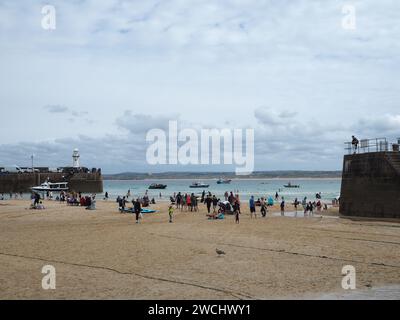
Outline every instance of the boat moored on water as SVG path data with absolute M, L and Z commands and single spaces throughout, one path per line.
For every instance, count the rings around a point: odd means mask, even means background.
M 228 184 L 233 180 L 229 179 L 221 179 L 221 178 L 217 180 L 217 184 Z
M 283 186 L 286 188 L 300 188 L 300 185 L 295 185 L 290 183 L 292 182 L 290 182 L 286 185 Z
M 47 181 L 38 186 L 32 187 L 31 189 L 32 191 L 41 192 L 45 192 L 50 191 L 55 192 L 64 191 L 69 191 L 68 182 L 60 182 L 54 183 Z
M 150 189 L 164 189 L 168 186 L 164 184 L 160 184 L 154 183 L 150 185 L 149 188 Z
M 209 186 L 209 184 L 205 184 L 200 182 L 195 182 L 191 184 L 190 187 L 191 188 L 208 188 Z

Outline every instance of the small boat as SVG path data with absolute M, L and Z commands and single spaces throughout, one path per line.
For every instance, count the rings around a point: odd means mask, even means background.
M 228 184 L 233 180 L 229 179 L 221 179 L 221 178 L 217 180 L 217 184 Z
M 290 182 L 286 185 L 283 186 L 286 188 L 300 188 L 300 185 L 294 185 L 290 183 L 292 182 Z
M 163 184 L 158 184 L 154 183 L 150 185 L 149 188 L 150 189 L 164 189 L 168 186 L 167 185 Z
M 191 188 L 208 188 L 209 186 L 209 184 L 205 184 L 200 182 L 195 182 L 191 184 L 190 187 Z
M 48 181 L 47 181 L 38 186 L 36 186 L 31 188 L 32 191 L 43 192 L 52 191 L 56 192 L 63 191 L 67 191 L 69 190 L 68 186 L 68 182 L 62 182 L 52 183 Z

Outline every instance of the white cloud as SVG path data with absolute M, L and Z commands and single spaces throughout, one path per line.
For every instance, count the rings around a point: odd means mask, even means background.
M 258 139 L 259 167 L 281 166 L 299 168 L 316 166 L 330 168 L 341 167 L 342 140 L 353 133 L 368 136 L 395 135 L 398 128 L 400 44 L 396 39 L 400 38 L 400 3 L 392 0 L 355 0 L 358 28 L 354 31 L 344 30 L 341 26 L 343 1 L 267 1 L 249 0 L 213 1 L 209 0 L 131 1 L 110 0 L 52 1 L 57 13 L 57 27 L 53 32 L 41 29 L 41 2 L 2 0 L 0 4 L 0 40 L 2 44 L 0 64 L 0 107 L 4 118 L 12 118 L 21 113 L 27 121 L 5 122 L 0 129 L 2 158 L 22 161 L 30 146 L 43 145 L 67 154 L 74 144 L 101 144 L 104 138 L 111 150 L 122 148 L 129 141 L 143 149 L 143 137 L 148 128 L 165 127 L 168 119 L 178 118 L 182 126 L 205 127 L 255 127 Z M 111 169 L 126 160 L 102 162 Z M 59 144 L 52 145 L 57 140 L 67 144 L 65 151 Z M 140 152 L 135 150 L 130 156 L 136 160 Z

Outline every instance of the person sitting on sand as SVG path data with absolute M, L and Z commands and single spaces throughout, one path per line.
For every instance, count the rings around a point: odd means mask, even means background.
M 96 196 L 94 195 L 90 196 L 92 197 L 86 196 L 85 199 L 85 204 L 86 208 L 84 209 L 91 210 L 96 210 L 96 199 L 95 201 Z
M 38 205 L 37 204 L 35 209 L 40 210 L 46 209 L 45 208 L 41 200 Z

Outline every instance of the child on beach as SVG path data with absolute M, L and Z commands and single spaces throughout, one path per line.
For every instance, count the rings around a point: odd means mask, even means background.
M 169 216 L 169 223 L 172 223 L 173 221 L 173 214 L 174 210 L 172 205 L 170 205 L 168 210 Z
M 285 206 L 285 202 L 283 198 L 282 197 L 282 201 L 280 205 L 281 212 L 281 216 L 284 216 Z

